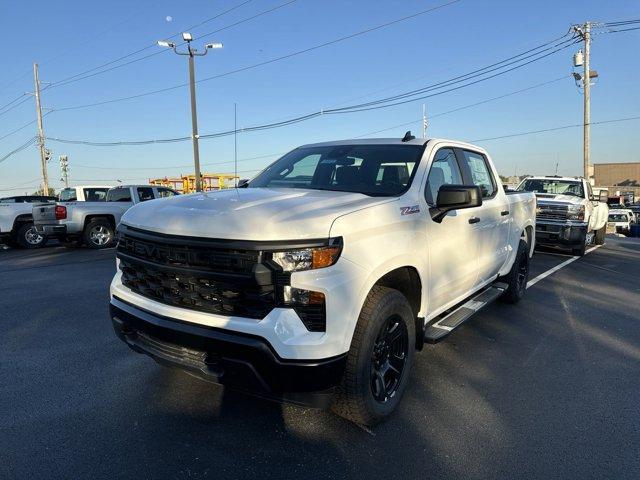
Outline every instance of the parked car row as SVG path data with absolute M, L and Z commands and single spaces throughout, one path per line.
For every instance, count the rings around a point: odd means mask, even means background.
M 44 246 L 49 238 L 57 238 L 64 246 L 75 247 L 83 244 L 90 248 L 107 248 L 114 245 L 116 227 L 123 213 L 135 204 L 149 200 L 177 195 L 176 191 L 167 187 L 144 185 L 124 185 L 115 187 L 90 185 L 66 188 L 61 191 L 59 197 L 23 196 L 0 199 L 0 240 L 25 248 L 36 248 Z

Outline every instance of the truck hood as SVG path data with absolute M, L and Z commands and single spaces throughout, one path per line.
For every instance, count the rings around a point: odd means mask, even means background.
M 577 205 L 585 203 L 585 199 L 572 195 L 554 194 L 536 193 L 536 197 L 538 205 L 551 204 L 575 204 Z
M 371 197 L 356 193 L 285 188 L 245 188 L 178 196 L 141 203 L 128 210 L 122 218 L 122 223 L 132 227 L 166 234 L 210 238 L 249 240 L 279 240 L 327 238 L 333 222 L 337 217 L 360 209 L 395 200 L 391 198 Z

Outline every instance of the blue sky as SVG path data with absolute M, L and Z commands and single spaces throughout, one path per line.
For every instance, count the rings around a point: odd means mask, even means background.
M 202 133 L 233 129 L 233 103 L 238 103 L 238 126 L 247 126 L 275 121 L 344 103 L 373 100 L 453 77 L 508 57 L 562 35 L 574 23 L 640 18 L 640 4 L 636 1 L 563 0 L 557 1 L 464 0 L 439 10 L 355 38 L 282 61 L 198 84 L 199 127 Z M 145 47 L 242 2 L 197 0 L 186 3 L 157 0 L 93 2 L 70 0 L 63 2 L 4 2 L 0 8 L 0 24 L 4 45 L 0 62 L 0 106 L 33 88 L 32 62 L 39 62 L 42 82 L 57 81 Z M 133 140 L 187 136 L 190 132 L 188 87 L 151 96 L 84 109 L 61 111 L 57 108 L 103 101 L 187 82 L 187 59 L 167 52 L 101 75 L 43 91 L 43 105 L 55 110 L 44 118 L 46 136 L 97 141 Z M 197 60 L 196 73 L 199 79 L 261 62 L 424 10 L 446 1 L 397 0 L 383 1 L 298 0 L 271 13 L 195 42 L 222 41 L 225 47 Z M 429 136 L 473 140 L 582 122 L 582 97 L 571 78 L 431 120 Z M 402 136 L 408 128 L 419 134 L 422 101 L 374 111 L 323 117 L 284 128 L 238 135 L 239 170 L 246 177 L 276 158 L 242 159 L 286 152 L 297 145 L 330 139 L 349 138 L 414 120 L 414 124 L 395 128 L 375 136 Z M 192 158 L 191 142 L 148 146 L 94 147 L 49 142 L 54 159 L 49 166 L 51 185 L 60 188 L 58 155 L 69 155 L 71 184 L 124 181 L 143 182 L 150 177 L 188 173 Z M 601 74 L 592 91 L 592 122 L 640 115 L 640 96 L 638 92 L 640 31 L 594 35 L 591 66 Z M 560 174 L 581 174 L 582 131 L 577 128 L 479 143 L 489 150 L 502 174 L 552 174 L 558 161 Z M 429 114 L 436 114 L 571 74 L 574 47 L 506 75 L 426 101 Z M 635 147 L 640 124 L 639 120 L 592 127 L 592 162 L 640 161 Z M 39 180 L 39 154 L 32 146 L 0 164 L 0 195 L 33 191 Z M 214 165 L 233 160 L 233 137 L 200 141 L 203 171 L 226 173 L 233 170 L 232 164 Z M 255 0 L 192 31 L 196 37 L 285 2 L 281 0 Z M 35 104 L 30 100 L 0 117 L 0 137 L 34 118 Z M 34 124 L 0 141 L 0 157 L 37 133 Z M 139 55 L 157 52 L 156 46 Z

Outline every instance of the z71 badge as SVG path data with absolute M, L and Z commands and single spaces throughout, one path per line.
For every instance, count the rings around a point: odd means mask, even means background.
M 416 205 L 412 206 L 400 207 L 401 215 L 406 215 L 410 214 L 419 213 L 420 212 L 419 205 Z

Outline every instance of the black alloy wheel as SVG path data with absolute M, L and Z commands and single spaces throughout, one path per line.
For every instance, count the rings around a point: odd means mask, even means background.
M 398 315 L 393 315 L 386 320 L 382 326 L 375 341 L 371 358 L 371 389 L 374 399 L 378 402 L 383 404 L 395 396 L 401 381 L 408 355 L 408 332 L 404 321 Z

